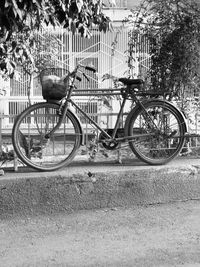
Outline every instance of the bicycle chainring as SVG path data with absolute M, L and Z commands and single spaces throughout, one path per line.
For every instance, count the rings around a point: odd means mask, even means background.
M 119 144 L 118 142 L 114 140 L 110 141 L 106 140 L 106 137 L 102 134 L 104 133 L 100 133 L 99 138 L 99 140 L 104 148 L 108 150 L 112 150 L 116 149 Z M 111 133 L 111 129 L 107 130 L 106 130 L 110 135 Z

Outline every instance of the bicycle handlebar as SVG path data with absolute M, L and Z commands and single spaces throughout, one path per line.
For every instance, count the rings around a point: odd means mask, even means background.
M 96 71 L 96 69 L 90 66 L 86 66 L 85 69 L 91 71 L 95 73 Z
M 77 75 L 79 68 L 84 68 L 86 70 L 92 71 L 94 74 L 96 71 L 96 69 L 94 67 L 81 64 L 82 63 L 78 63 L 74 70 L 70 73 L 70 76 L 74 78 L 74 81 L 76 78 L 79 82 L 80 81 L 82 80 L 80 76 Z M 89 81 L 90 80 L 86 74 L 82 71 L 83 76 Z
M 85 68 L 87 70 L 91 71 L 95 73 L 96 71 L 96 70 L 93 66 L 89 66 L 79 63 L 78 64 L 76 67 L 77 71 L 79 68 L 80 67 Z

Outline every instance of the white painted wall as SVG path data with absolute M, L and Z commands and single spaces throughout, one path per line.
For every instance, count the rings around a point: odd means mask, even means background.
M 143 0 L 127 0 L 127 8 L 130 9 L 134 7 L 139 5 L 142 1 Z

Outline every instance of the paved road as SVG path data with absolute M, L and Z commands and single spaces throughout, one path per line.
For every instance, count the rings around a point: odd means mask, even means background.
M 81 211 L 76 213 L 66 214 L 57 214 L 45 216 L 24 217 L 0 220 L 0 266 L 2 267 L 51 266 L 65 266 L 69 267 L 74 266 L 78 267 L 87 266 L 124 267 L 129 266 L 133 267 L 172 266 L 183 266 L 190 267 L 200 266 L 200 201 L 192 201 L 188 202 L 182 202 L 159 205 L 143 206 L 138 206 L 131 208 L 125 208 L 105 210 Z

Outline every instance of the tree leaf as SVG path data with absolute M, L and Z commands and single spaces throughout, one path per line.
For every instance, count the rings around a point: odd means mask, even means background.
M 9 0 L 5 0 L 5 5 L 4 3 L 5 8 L 9 8 L 7 7 L 11 6 L 11 4 Z
M 78 9 L 79 14 L 80 13 L 83 6 L 83 0 L 76 0 L 76 4 Z

